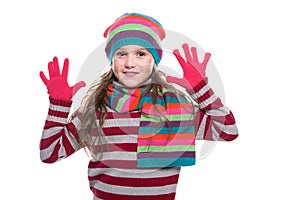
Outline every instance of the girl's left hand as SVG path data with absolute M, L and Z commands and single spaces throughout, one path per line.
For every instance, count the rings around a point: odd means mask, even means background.
M 206 76 L 205 72 L 207 64 L 211 55 L 210 53 L 205 53 L 204 57 L 203 62 L 200 63 L 198 60 L 197 49 L 194 47 L 191 48 L 191 55 L 189 49 L 188 44 L 184 43 L 182 46 L 186 59 L 186 61 L 183 59 L 178 49 L 174 49 L 173 53 L 177 59 L 181 66 L 183 70 L 183 78 L 179 78 L 170 76 L 167 76 L 167 82 L 172 82 L 182 86 L 183 87 L 187 89 L 192 89 L 197 86 L 200 82 L 206 78 Z

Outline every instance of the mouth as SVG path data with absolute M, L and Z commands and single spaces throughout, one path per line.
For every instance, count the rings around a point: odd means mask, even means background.
M 124 75 L 128 77 L 132 77 L 140 73 L 132 71 L 126 71 L 122 73 L 124 74 Z

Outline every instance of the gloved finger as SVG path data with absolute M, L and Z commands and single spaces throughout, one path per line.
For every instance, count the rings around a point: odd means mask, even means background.
M 194 46 L 193 48 L 192 46 L 191 51 L 194 62 L 199 63 L 197 52 L 197 50 Z
M 183 69 L 183 71 L 186 65 L 186 62 L 185 61 L 182 57 L 178 49 L 177 49 L 173 51 L 173 53 L 176 58 Z
M 54 57 L 53 60 L 53 68 L 54 76 L 59 76 L 60 74 L 59 64 L 58 61 L 57 57 Z
M 62 71 L 62 76 L 66 78 L 67 80 L 68 74 L 69 64 L 69 60 L 66 58 L 64 61 L 64 63 Z
M 186 61 L 190 63 L 194 61 L 193 60 L 191 56 L 189 48 L 187 43 L 185 43 L 182 45 L 182 49 L 183 48 L 186 59 Z
M 167 76 L 166 79 L 166 81 L 170 83 L 174 83 L 181 84 L 182 83 L 182 79 L 180 78 L 175 77 L 171 76 Z
M 211 54 L 209 53 L 205 53 L 203 62 L 201 63 L 205 66 L 206 66 L 211 56 Z
M 49 80 L 48 80 L 42 71 L 41 70 L 39 74 L 40 76 L 40 77 L 46 86 L 47 86 Z
M 50 79 L 54 77 L 55 76 L 54 73 L 53 66 L 53 62 L 49 62 L 48 65 L 48 70 Z
M 81 88 L 86 86 L 85 82 L 83 81 L 81 81 L 77 83 L 72 87 L 73 91 L 73 95 Z

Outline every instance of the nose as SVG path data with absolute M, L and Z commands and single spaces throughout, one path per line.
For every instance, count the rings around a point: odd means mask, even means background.
M 132 54 L 128 54 L 127 58 L 126 56 L 125 67 L 128 68 L 134 68 L 136 66 L 134 58 Z

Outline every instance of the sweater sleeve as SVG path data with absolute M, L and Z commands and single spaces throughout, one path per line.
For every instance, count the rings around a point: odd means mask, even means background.
M 225 141 L 232 141 L 238 137 L 238 131 L 233 114 L 227 107 L 223 105 L 220 98 L 215 95 L 212 89 L 208 84 L 207 78 L 201 82 L 192 90 L 188 90 L 188 92 L 195 101 L 199 104 L 199 108 L 196 112 L 195 125 L 195 130 L 197 130 L 196 135 L 196 139 L 199 140 Z
M 68 122 L 68 116 L 70 112 L 72 101 L 66 101 L 54 99 L 50 98 L 50 104 L 47 117 L 45 123 L 42 134 L 42 137 L 40 141 L 40 157 L 42 162 L 49 163 L 53 163 L 69 156 L 81 148 L 77 139 L 77 131 L 79 127 L 80 123 L 79 119 L 76 117 L 70 122 Z

